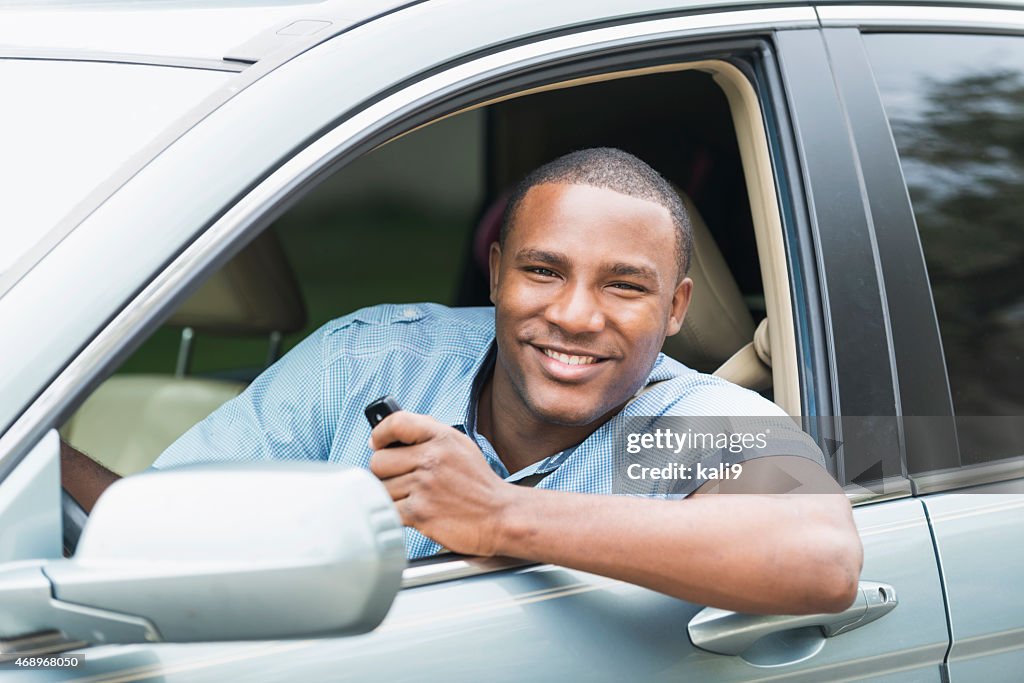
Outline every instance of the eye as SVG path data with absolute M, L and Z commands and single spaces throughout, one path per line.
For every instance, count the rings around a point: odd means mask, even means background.
M 523 269 L 527 272 L 531 273 L 545 277 L 555 277 L 558 275 L 553 271 L 543 267 L 527 267 Z
M 647 290 L 641 286 L 630 283 L 620 282 L 612 283 L 610 286 L 616 289 L 619 289 L 623 291 L 632 291 L 642 293 L 646 292 Z

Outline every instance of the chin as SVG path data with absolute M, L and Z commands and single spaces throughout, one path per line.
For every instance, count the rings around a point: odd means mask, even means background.
M 544 421 L 550 424 L 566 427 L 584 427 L 589 425 L 596 421 L 600 416 L 595 416 L 591 414 L 584 415 L 568 414 L 560 413 L 558 414 L 542 414 Z
M 601 419 L 610 409 L 602 406 L 576 406 L 555 400 L 549 401 L 530 401 L 530 405 L 536 415 L 542 418 L 545 422 L 561 426 L 572 427 L 583 427 Z

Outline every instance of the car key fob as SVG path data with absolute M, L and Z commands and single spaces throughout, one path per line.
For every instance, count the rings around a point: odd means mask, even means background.
M 372 429 L 376 427 L 383 419 L 392 413 L 402 409 L 391 395 L 386 395 L 374 401 L 367 406 L 364 411 L 366 417 Z M 405 445 L 401 442 L 396 441 L 388 445 L 387 448 Z

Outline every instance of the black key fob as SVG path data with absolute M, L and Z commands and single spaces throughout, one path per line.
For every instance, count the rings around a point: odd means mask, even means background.
M 393 397 L 387 395 L 374 401 L 365 408 L 364 412 L 373 430 L 383 419 L 392 413 L 401 410 L 401 408 Z
M 392 413 L 401 410 L 401 408 L 393 397 L 387 395 L 374 401 L 365 408 L 364 413 L 372 429 L 376 427 L 383 419 Z M 402 442 L 393 442 L 387 446 L 388 448 L 405 445 Z

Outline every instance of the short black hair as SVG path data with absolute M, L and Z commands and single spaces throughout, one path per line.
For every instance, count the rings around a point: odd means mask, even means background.
M 609 189 L 619 193 L 657 203 L 668 210 L 676 230 L 676 251 L 679 281 L 688 271 L 692 254 L 693 232 L 688 212 L 677 192 L 660 174 L 636 156 L 616 148 L 600 147 L 575 151 L 557 158 L 531 172 L 514 187 L 504 213 L 499 236 L 499 244 L 504 245 L 522 202 L 529 190 L 541 184 L 574 184 Z

